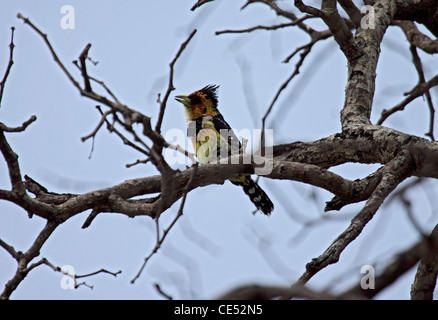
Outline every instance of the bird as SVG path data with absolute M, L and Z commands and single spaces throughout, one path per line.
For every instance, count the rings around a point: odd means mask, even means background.
M 233 155 L 241 151 L 242 145 L 234 133 L 231 127 L 226 121 L 218 108 L 218 85 L 210 84 L 188 95 L 179 95 L 175 96 L 175 100 L 183 104 L 184 108 L 184 112 L 188 123 L 187 132 L 187 136 L 191 139 L 197 158 L 201 164 L 213 163 L 213 160 L 216 160 Z M 259 211 L 268 216 L 269 216 L 275 207 L 266 192 L 252 179 L 250 175 L 241 175 L 228 180 L 235 185 L 241 186 L 251 201 Z

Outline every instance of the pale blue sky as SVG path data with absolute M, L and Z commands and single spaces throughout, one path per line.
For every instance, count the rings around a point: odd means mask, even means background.
M 89 73 L 104 81 L 123 103 L 152 117 L 153 124 L 158 114 L 157 95 L 166 91 L 170 62 L 181 44 L 195 27 L 198 31 L 176 65 L 174 83 L 176 89 L 168 103 L 163 124 L 163 132 L 177 128 L 185 131 L 185 118 L 180 104 L 173 100 L 173 95 L 189 93 L 208 84 L 219 84 L 219 106 L 230 125 L 238 129 L 261 128 L 261 119 L 276 91 L 293 70 L 296 59 L 287 64 L 280 62 L 296 48 L 309 40 L 306 34 L 296 29 L 283 29 L 272 32 L 258 31 L 248 34 L 215 36 L 214 31 L 286 22 L 263 5 L 257 4 L 239 10 L 245 1 L 225 0 L 212 2 L 193 12 L 189 10 L 195 1 L 76 1 L 6 1 L 0 2 L 0 73 L 4 72 L 8 60 L 11 25 L 16 27 L 14 61 L 0 110 L 0 121 L 12 126 L 20 124 L 34 114 L 39 118 L 24 133 L 7 135 L 8 141 L 18 154 L 22 171 L 54 192 L 79 193 L 110 186 L 131 178 L 155 174 L 156 170 L 150 165 L 128 168 L 124 166 L 142 157 L 127 147 L 114 135 L 102 130 L 98 133 L 90 160 L 91 140 L 82 143 L 80 138 L 93 130 L 100 118 L 94 103 L 80 96 L 54 62 L 41 38 L 15 17 L 19 11 L 45 32 L 59 56 L 71 72 L 80 80 L 80 75 L 71 62 L 77 58 L 87 43 L 91 43 L 90 57 L 100 63 L 88 66 Z M 184 214 L 135 284 L 129 284 L 155 243 L 155 226 L 149 217 L 130 219 L 120 214 L 100 214 L 87 230 L 80 229 L 89 212 L 76 216 L 59 227 L 43 247 L 41 255 L 57 266 L 71 265 L 79 275 L 103 268 L 113 271 L 123 270 L 117 278 L 103 274 L 85 279 L 94 289 L 63 290 L 60 285 L 62 275 L 42 266 L 32 271 L 13 294 L 11 299 L 162 299 L 152 285 L 158 282 L 164 291 L 176 298 L 212 298 L 238 285 L 250 283 L 288 285 L 301 275 L 307 262 L 322 253 L 364 203 L 349 206 L 340 212 L 323 213 L 324 203 L 333 197 L 328 192 L 294 182 L 260 179 L 260 183 L 277 207 L 270 218 L 251 214 L 253 208 L 243 191 L 229 183 L 196 189 L 188 195 Z M 304 63 L 300 74 L 283 93 L 268 120 L 267 126 L 274 129 L 274 144 L 299 140 L 312 141 L 340 131 L 339 117 L 346 80 L 346 62 L 333 40 L 329 39 L 318 44 Z M 360 238 L 348 247 L 337 266 L 328 267 L 308 283 L 318 288 L 349 286 L 360 279 L 360 266 L 367 264 L 376 265 L 376 272 L 398 251 L 411 245 L 418 236 L 400 206 L 390 203 L 365 229 Z M 407 43 L 399 29 L 388 30 L 390 39 L 384 43 L 378 73 L 373 120 L 377 119 L 382 109 L 390 107 L 403 99 L 402 92 L 410 90 L 417 81 L 417 75 L 411 63 Z M 0 238 L 22 251 L 26 250 L 46 222 L 38 217 L 29 220 L 25 212 L 8 203 L 0 202 Z M 420 99 L 384 124 L 419 135 L 427 132 L 428 110 L 424 102 Z M 423 188 L 418 187 L 410 195 L 424 205 L 415 208 L 420 224 L 426 229 L 437 223 Z M 408 298 L 413 272 L 389 290 L 380 294 L 380 298 Z M 379 166 L 345 165 L 332 170 L 352 179 L 361 178 Z M 15 261 L 0 248 L 0 283 L 2 287 L 15 271 Z M 61 29 L 61 7 L 68 4 L 75 8 L 75 30 Z M 179 201 L 163 215 L 160 224 L 164 229 L 178 210 Z M 3 163 L 0 167 L 0 188 L 10 187 L 6 168 Z M 303 222 L 321 219 L 319 223 L 302 234 Z M 436 182 L 428 181 L 428 189 L 436 191 Z M 434 70 L 426 68 L 426 77 L 433 75 Z M 291 4 L 283 1 L 280 5 L 291 9 Z

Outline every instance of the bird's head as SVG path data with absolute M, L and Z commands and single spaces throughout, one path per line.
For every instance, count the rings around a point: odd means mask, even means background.
M 203 88 L 194 92 L 189 95 L 179 95 L 175 97 L 176 100 L 184 105 L 184 110 L 188 121 L 192 121 L 197 119 L 200 117 L 217 115 L 219 113 L 217 109 L 218 101 L 217 94 L 217 90 L 219 86 L 215 85 L 208 85 Z

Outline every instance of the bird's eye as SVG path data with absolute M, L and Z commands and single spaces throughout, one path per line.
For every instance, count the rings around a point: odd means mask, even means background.
M 201 101 L 199 97 L 195 96 L 191 96 L 190 99 L 192 105 L 197 105 L 201 103 Z

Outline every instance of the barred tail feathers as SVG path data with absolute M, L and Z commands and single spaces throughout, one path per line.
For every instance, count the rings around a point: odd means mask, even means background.
M 274 208 L 274 206 L 268 195 L 265 192 L 250 176 L 241 176 L 240 178 L 229 180 L 234 184 L 242 186 L 244 191 L 249 197 L 251 201 L 256 207 L 256 208 L 262 212 L 266 215 L 270 215 Z

